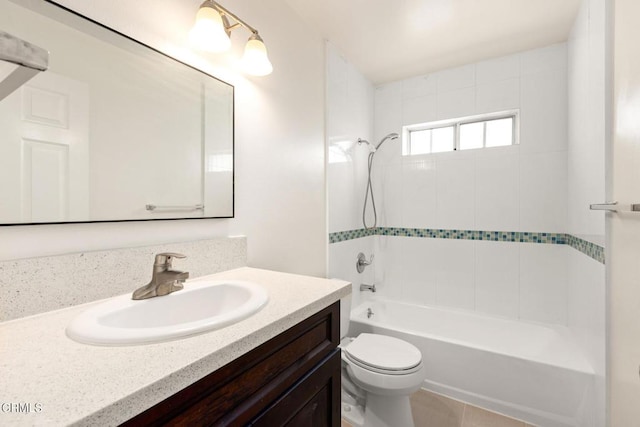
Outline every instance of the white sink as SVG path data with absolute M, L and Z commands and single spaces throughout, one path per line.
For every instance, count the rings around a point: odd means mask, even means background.
M 144 344 L 171 340 L 221 328 L 238 322 L 259 311 L 268 301 L 268 294 L 262 286 L 250 282 L 201 280 L 196 279 L 185 283 L 184 289 L 168 295 L 141 300 L 131 300 L 131 293 L 115 297 L 88 309 L 73 319 L 66 329 L 67 336 L 81 343 L 110 346 Z

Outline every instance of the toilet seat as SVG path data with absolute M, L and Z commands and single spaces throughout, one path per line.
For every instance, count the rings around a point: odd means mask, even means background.
M 402 340 L 393 337 L 375 334 L 362 333 L 349 344 L 343 348 L 343 354 L 348 360 L 362 368 L 374 372 L 389 375 L 406 375 L 414 373 L 422 368 L 422 356 L 420 350 L 411 344 Z

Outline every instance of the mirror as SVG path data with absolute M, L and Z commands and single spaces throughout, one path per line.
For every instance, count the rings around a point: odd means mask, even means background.
M 0 218 L 0 224 L 23 224 L 195 218 L 233 218 L 233 86 L 167 56 L 151 48 L 45 0 L 0 1 L 0 30 L 49 51 L 49 68 L 33 77 L 0 101 Z M 0 60 L 0 80 L 10 73 L 14 64 Z

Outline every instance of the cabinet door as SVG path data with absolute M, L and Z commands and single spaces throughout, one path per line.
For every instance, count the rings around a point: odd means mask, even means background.
M 340 427 L 340 371 L 341 367 L 340 360 L 340 350 L 337 349 L 293 386 L 253 421 L 251 425 L 258 427 L 288 426 L 293 427 Z

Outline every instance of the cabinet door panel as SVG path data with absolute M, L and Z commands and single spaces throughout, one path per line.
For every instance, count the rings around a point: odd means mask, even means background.
M 282 425 L 290 427 L 331 427 L 340 425 L 340 351 L 338 348 L 320 364 L 311 371 L 252 422 L 252 426 L 259 427 L 272 427 L 278 425 Z

